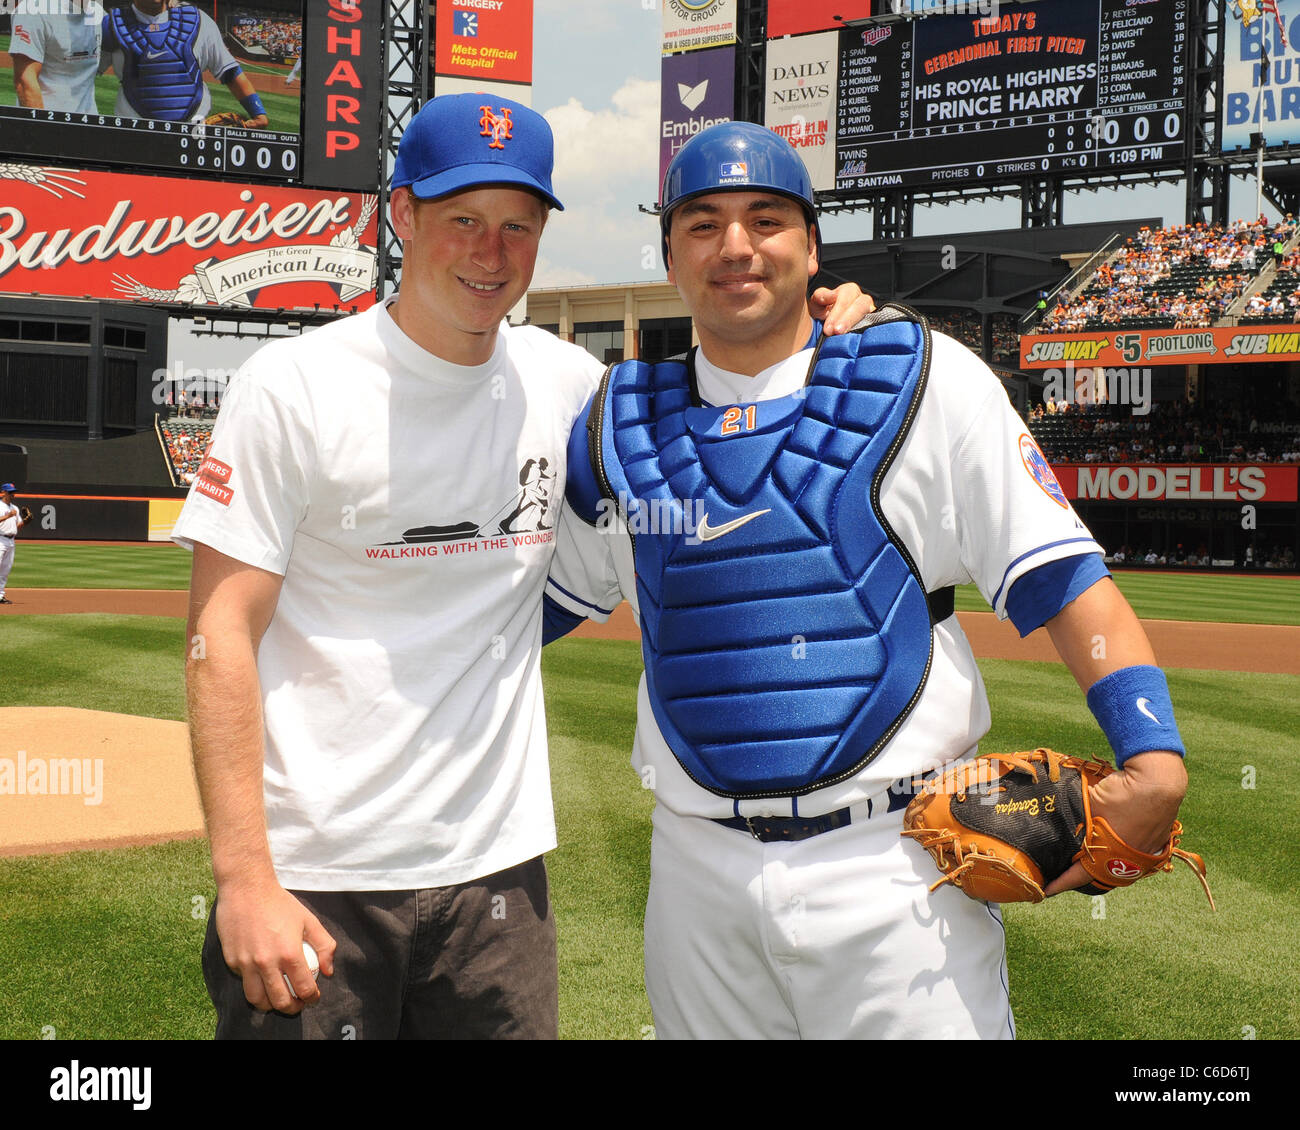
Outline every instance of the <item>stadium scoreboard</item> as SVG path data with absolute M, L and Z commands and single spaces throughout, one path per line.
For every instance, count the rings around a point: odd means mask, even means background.
M 1049 0 L 1000 8 L 996 17 L 947 16 L 855 26 L 839 32 L 835 192 L 842 193 L 896 186 L 929 188 L 993 183 L 1051 174 L 1103 174 L 1183 164 L 1186 157 L 1189 80 L 1189 0 Z
M 299 158 L 301 137 L 297 134 L 117 116 L 81 114 L 41 109 L 0 107 L 0 132 L 5 138 L 5 148 L 9 151 L 95 163 L 120 164 L 128 153 L 130 165 L 190 173 L 207 173 L 291 183 L 300 181 Z

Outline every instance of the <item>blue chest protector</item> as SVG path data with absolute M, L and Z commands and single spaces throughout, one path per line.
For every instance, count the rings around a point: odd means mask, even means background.
M 914 706 L 930 670 L 933 623 L 951 613 L 951 588 L 928 600 L 911 558 L 886 521 L 879 503 L 880 485 L 914 418 L 927 380 L 930 333 L 922 320 L 898 307 L 885 307 L 860 332 L 822 339 L 801 393 L 748 406 L 702 407 L 690 364 L 625 362 L 609 369 L 590 410 L 587 426 L 590 459 L 600 493 L 616 501 L 632 535 L 648 691 L 659 728 L 682 766 L 698 784 L 720 795 L 741 798 L 799 795 L 851 777 L 878 753 Z M 575 498 L 575 510 L 590 519 L 592 507 Z
M 106 29 L 122 48 L 125 56 L 124 74 L 120 78 L 126 96 L 132 107 L 144 118 L 171 121 L 187 121 L 202 104 L 203 84 L 202 71 L 193 49 L 200 27 L 199 10 L 186 5 L 169 11 L 167 24 L 159 31 L 149 31 L 128 8 L 115 8 L 105 17 Z

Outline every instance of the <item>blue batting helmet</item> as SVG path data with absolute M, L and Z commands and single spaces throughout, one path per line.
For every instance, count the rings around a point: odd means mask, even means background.
M 661 229 L 665 264 L 668 256 L 668 235 L 673 211 L 682 204 L 701 195 L 723 191 L 771 191 L 794 199 L 802 205 L 811 225 L 817 229 L 817 220 L 811 178 L 802 160 L 788 141 L 765 127 L 749 122 L 723 122 L 707 128 L 689 141 L 672 159 L 665 174 L 660 201 Z

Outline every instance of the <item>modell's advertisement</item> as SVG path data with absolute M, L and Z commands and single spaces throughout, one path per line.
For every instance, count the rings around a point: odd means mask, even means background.
M 360 193 L 332 193 L 278 187 L 110 173 L 0 162 L 0 292 L 234 308 L 289 309 L 362 309 L 374 304 L 377 279 L 377 197 Z

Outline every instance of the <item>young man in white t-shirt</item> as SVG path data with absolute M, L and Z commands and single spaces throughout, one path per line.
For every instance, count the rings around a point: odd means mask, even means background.
M 974 580 L 996 611 L 1026 634 L 1044 623 L 1125 767 L 1092 792 L 1092 803 L 1130 843 L 1147 852 L 1165 843 L 1187 783 L 1167 691 L 1141 627 L 1101 563 L 1101 549 L 1078 519 L 996 378 L 967 348 L 940 334 L 929 335 L 907 310 L 888 310 L 861 334 L 864 351 L 821 341 L 802 299 L 819 257 L 812 183 L 796 151 L 761 126 L 727 122 L 700 133 L 675 156 L 665 175 L 661 221 L 669 275 L 691 312 L 701 345 L 686 365 L 618 365 L 605 379 L 570 440 L 568 499 L 547 594 L 575 617 L 602 619 L 625 597 L 640 617 L 646 668 L 640 684 L 633 766 L 656 797 L 645 935 L 646 983 L 659 1038 L 1006 1038 L 1014 1035 L 998 909 L 943 885 L 928 854 L 900 832 L 908 793 L 895 785 L 972 754 L 991 720 L 974 655 L 953 612 L 953 586 Z M 1089 881 L 1078 864 L 1048 887 L 1049 896 Z
M 555 940 L 542 854 L 555 846 L 539 668 L 544 583 L 555 536 L 534 505 L 502 533 L 501 520 L 541 491 L 558 507 L 569 428 L 602 370 L 590 354 L 539 329 L 502 324 L 529 284 L 548 209 L 561 206 L 550 188 L 552 141 L 545 119 L 521 105 L 467 95 L 433 100 L 417 115 L 402 140 L 393 178 L 392 220 L 405 245 L 402 293 L 383 305 L 256 353 L 229 387 L 207 457 L 174 532 L 194 553 L 187 673 L 193 748 L 218 893 L 204 954 L 205 978 L 218 1012 L 218 1037 L 555 1037 L 557 1028 Z M 304 962 L 303 941 L 316 948 L 324 976 L 317 988 Z M 524 467 L 545 460 L 553 478 L 522 487 Z
M 23 107 L 84 114 L 98 114 L 95 96 L 95 80 L 100 64 L 103 11 L 97 0 L 74 0 L 66 11 L 51 13 L 39 11 L 40 5 L 27 0 L 19 0 L 14 12 L 10 49 L 17 103 Z

